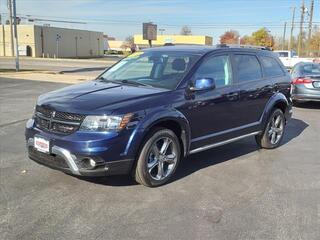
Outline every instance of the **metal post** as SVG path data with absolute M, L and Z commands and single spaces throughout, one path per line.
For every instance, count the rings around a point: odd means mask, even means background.
M 148 40 L 149 45 L 150 49 L 152 46 L 152 40 Z
M 12 11 L 12 0 L 7 0 L 8 2 L 9 15 L 10 29 L 10 34 L 11 40 L 10 38 L 11 44 L 11 56 L 14 56 L 14 47 L 13 32 L 13 23 L 12 18 L 13 20 Z
M 292 50 L 293 46 L 293 32 L 294 28 L 295 14 L 295 8 L 296 10 L 295 6 L 293 9 L 292 20 L 291 28 L 290 37 L 289 42 L 290 40 L 289 45 L 289 50 Z
M 5 28 L 3 24 L 2 27 L 2 34 L 3 40 L 2 38 L 3 46 L 3 56 L 6 56 L 6 49 L 5 34 Z
M 59 56 L 59 42 L 61 38 L 62 37 L 58 34 L 57 33 L 56 42 L 56 58 L 60 57 Z
M 287 22 L 285 22 L 284 25 L 283 40 L 282 46 L 282 50 L 286 49 L 285 48 L 286 33 L 286 28 Z
M 98 56 L 100 56 L 100 38 L 97 38 L 98 44 Z
M 15 46 L 16 56 L 15 60 L 16 64 L 16 71 L 19 71 L 19 55 L 18 40 L 17 25 L 16 8 L 16 0 L 13 0 L 13 7 L 14 23 L 14 36 Z
M 78 38 L 76 35 L 75 40 L 76 54 L 76 58 L 78 58 Z

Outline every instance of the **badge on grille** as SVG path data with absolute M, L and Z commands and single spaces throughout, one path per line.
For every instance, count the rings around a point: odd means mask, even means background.
M 52 118 L 54 118 L 56 113 L 56 111 L 53 111 L 52 114 Z

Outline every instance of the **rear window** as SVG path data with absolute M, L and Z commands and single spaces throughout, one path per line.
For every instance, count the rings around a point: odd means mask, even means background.
M 304 75 L 320 75 L 320 64 L 308 64 L 303 66 L 303 71 Z
M 284 73 L 281 68 L 278 62 L 274 59 L 270 57 L 263 57 L 265 56 L 261 57 L 261 61 L 265 71 L 266 77 L 270 77 L 283 76 L 284 74 Z
M 262 73 L 260 64 L 256 56 L 252 55 L 235 55 L 235 62 L 237 67 L 238 79 L 239 82 L 243 82 L 248 81 L 261 79 L 262 77 Z

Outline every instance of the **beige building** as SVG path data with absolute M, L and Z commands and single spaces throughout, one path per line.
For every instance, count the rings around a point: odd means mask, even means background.
M 61 28 L 33 25 L 18 25 L 18 31 L 19 53 L 22 56 L 42 57 L 55 58 L 53 57 L 62 58 L 82 58 L 103 56 L 104 50 L 104 46 L 103 33 L 91 31 L 72 29 Z M 10 29 L 9 25 L 1 25 L 0 32 L 0 56 L 12 56 L 10 36 Z
M 158 35 L 156 40 L 152 41 L 152 45 L 155 46 L 162 46 L 166 44 L 170 44 L 179 45 L 186 44 L 207 45 L 212 45 L 213 40 L 212 37 L 206 36 L 186 35 Z M 149 46 L 148 44 L 148 40 L 143 40 L 143 35 L 134 35 L 134 43 L 140 47 L 138 48 L 144 48 Z

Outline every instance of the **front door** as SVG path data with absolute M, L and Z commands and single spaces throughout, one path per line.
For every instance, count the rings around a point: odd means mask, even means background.
M 190 124 L 191 130 L 191 149 L 222 140 L 225 135 L 224 132 L 229 130 L 238 126 L 236 109 L 239 98 L 239 92 L 233 81 L 233 73 L 231 63 L 231 59 L 229 54 L 225 54 L 221 55 L 214 55 L 206 57 L 196 71 L 190 82 L 200 78 L 210 78 L 214 79 L 216 86 L 214 90 L 197 91 L 186 94 L 187 101 L 180 111 L 186 116 Z

